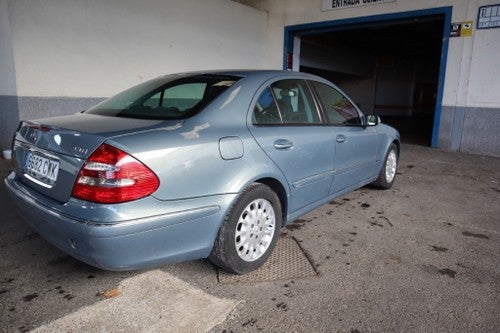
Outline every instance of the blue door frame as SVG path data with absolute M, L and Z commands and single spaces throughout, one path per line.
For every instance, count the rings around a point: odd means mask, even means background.
M 437 147 L 438 143 L 439 128 L 441 113 L 445 79 L 449 37 L 451 24 L 452 6 L 443 7 L 403 12 L 344 19 L 288 26 L 285 27 L 283 65 L 283 69 L 287 69 L 288 60 L 289 54 L 293 54 L 293 41 L 294 37 L 304 35 L 323 32 L 351 29 L 368 24 L 375 24 L 379 22 L 395 21 L 401 19 L 422 17 L 436 15 L 444 15 L 443 37 L 437 92 L 431 144 L 432 147 Z

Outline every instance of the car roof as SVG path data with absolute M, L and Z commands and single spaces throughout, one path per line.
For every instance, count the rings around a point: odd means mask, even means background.
M 315 79 L 321 79 L 320 77 L 307 73 L 288 70 L 267 70 L 247 69 L 225 70 L 216 70 L 198 71 L 179 73 L 177 75 L 185 76 L 198 75 L 224 75 L 237 76 L 245 78 L 261 79 L 263 80 L 268 79 L 279 76 L 291 76 L 295 77 L 299 76 L 304 78 Z

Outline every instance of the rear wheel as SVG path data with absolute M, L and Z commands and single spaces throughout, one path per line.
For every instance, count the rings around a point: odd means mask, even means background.
M 269 257 L 274 249 L 282 222 L 281 204 L 278 197 L 268 186 L 256 183 L 248 187 L 239 197 L 226 216 L 223 224 L 219 230 L 214 246 L 209 258 L 213 263 L 228 271 L 239 274 L 247 273 L 260 267 Z
M 386 154 L 385 159 L 378 177 L 376 181 L 372 183 L 372 185 L 380 188 L 387 189 L 391 187 L 394 183 L 397 171 L 398 161 L 398 150 L 395 144 L 393 142 L 389 147 L 389 148 Z

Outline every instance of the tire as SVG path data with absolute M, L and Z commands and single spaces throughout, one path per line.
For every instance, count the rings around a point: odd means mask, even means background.
M 280 200 L 270 187 L 262 184 L 254 183 L 242 192 L 227 214 L 216 238 L 215 243 L 209 258 L 214 264 L 232 273 L 243 274 L 259 268 L 270 256 L 276 244 L 279 234 L 279 230 L 282 224 L 282 213 Z
M 396 176 L 399 158 L 398 154 L 398 150 L 395 144 L 393 142 L 387 151 L 381 170 L 378 177 L 371 185 L 378 188 L 387 189 L 391 188 L 394 183 Z

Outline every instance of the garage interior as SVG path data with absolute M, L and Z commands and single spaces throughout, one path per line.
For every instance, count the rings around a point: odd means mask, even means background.
M 402 142 L 430 146 L 432 138 L 443 41 L 444 15 L 427 16 L 365 23 L 353 25 L 342 25 L 304 31 L 300 33 L 300 71 L 307 72 L 321 76 L 335 83 L 354 100 L 365 114 L 375 113 L 381 116 L 382 121 L 395 127 L 401 132 Z

